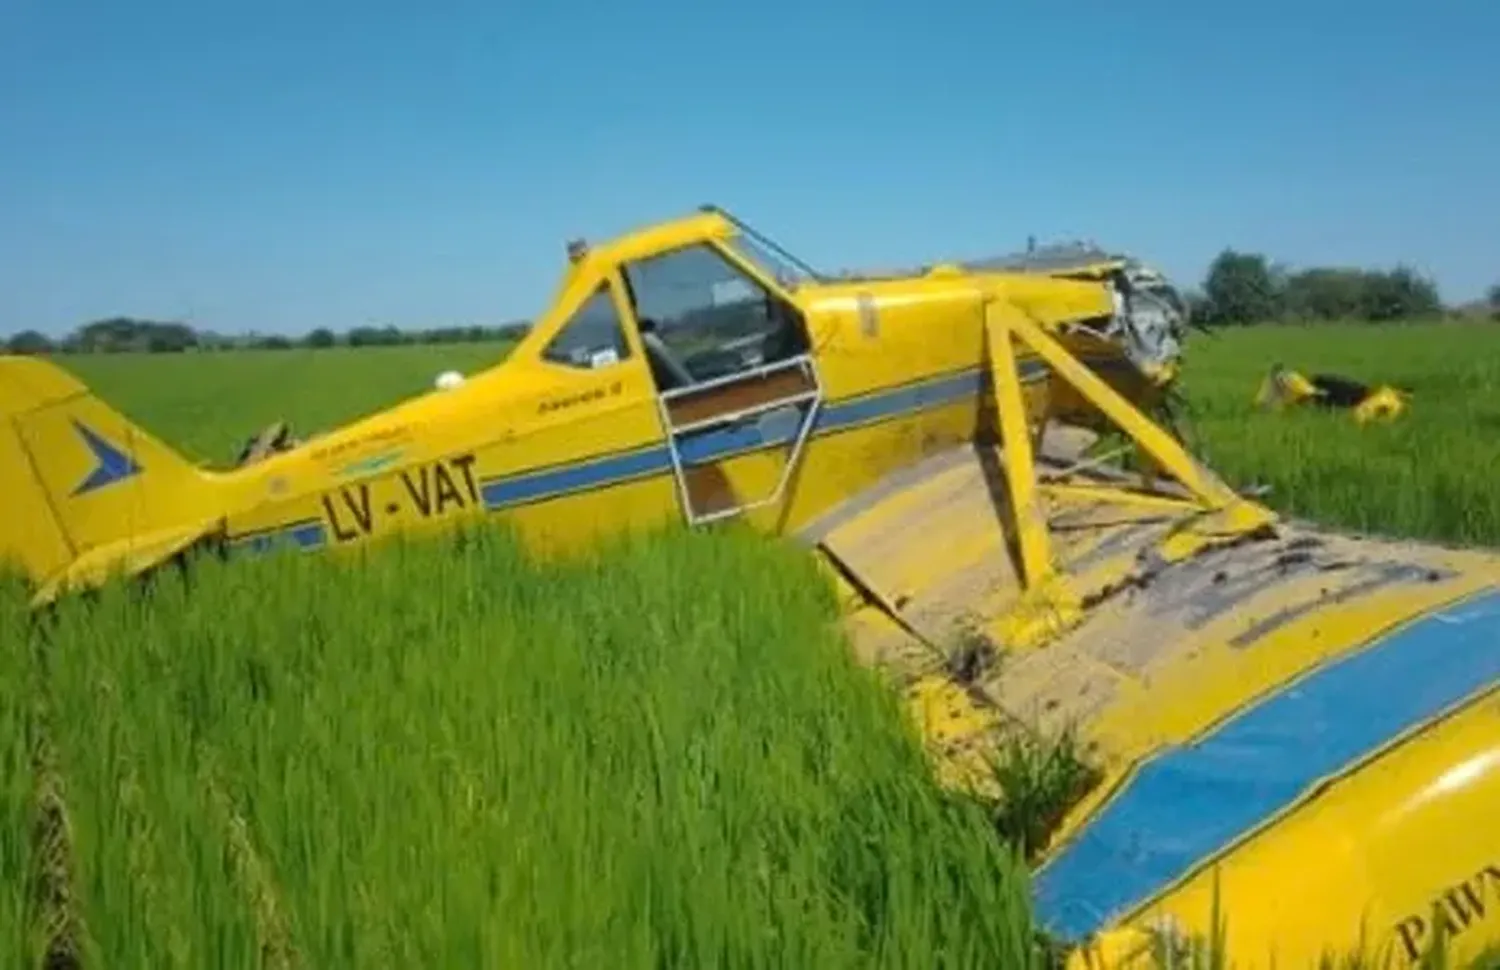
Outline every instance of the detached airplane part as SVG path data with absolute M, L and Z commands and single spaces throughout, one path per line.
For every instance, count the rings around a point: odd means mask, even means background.
M 1371 386 L 1344 376 L 1328 374 L 1314 374 L 1309 377 L 1278 364 L 1273 366 L 1257 392 L 1255 405 L 1261 409 L 1281 410 L 1289 407 L 1314 406 L 1351 412 L 1357 424 L 1365 424 L 1373 420 L 1389 420 L 1399 417 L 1406 409 L 1410 393 L 1387 385 Z
M 1302 964 L 1362 945 L 1410 964 L 1437 938 L 1459 960 L 1500 939 L 1500 827 L 1489 824 L 1500 788 L 1500 555 L 1294 528 L 1226 484 L 1149 416 L 1170 388 L 1179 351 L 1162 341 L 1153 367 L 1118 329 L 1113 284 L 1028 268 L 949 267 L 884 278 L 829 279 L 723 211 L 712 207 L 593 247 L 574 245 L 554 302 L 501 364 L 305 442 L 276 437 L 238 469 L 197 469 L 97 399 L 74 378 L 40 359 L 0 358 L 0 489 L 9 498 L 0 551 L 33 578 L 37 607 L 120 574 L 141 574 L 205 546 L 232 558 L 286 548 L 347 553 L 396 532 L 430 532 L 496 514 L 541 554 L 579 549 L 613 533 L 680 520 L 696 526 L 731 519 L 804 543 L 838 590 L 858 655 L 900 676 L 940 777 L 952 785 L 991 786 L 982 759 L 1014 732 L 1074 727 L 1103 779 L 1070 810 L 1035 865 L 1035 916 L 1081 966 L 1129 965 L 1156 943 L 1212 936 L 1215 890 L 1227 922 L 1226 955 L 1239 966 Z M 1136 461 L 1115 466 L 1088 450 L 1100 431 L 1123 436 Z

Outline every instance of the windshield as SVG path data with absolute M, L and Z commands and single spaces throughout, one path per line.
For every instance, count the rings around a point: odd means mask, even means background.
M 783 287 L 790 290 L 813 280 L 808 271 L 800 268 L 795 264 L 777 255 L 744 233 L 736 233 L 725 240 L 726 247 L 756 267 Z

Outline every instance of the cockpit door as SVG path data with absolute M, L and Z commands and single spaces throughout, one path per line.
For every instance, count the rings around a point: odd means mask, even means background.
M 695 525 L 729 517 L 782 500 L 817 419 L 823 395 L 812 356 L 803 354 L 769 365 L 661 393 L 658 400 L 680 498 L 688 524 Z
M 824 393 L 803 320 L 793 304 L 765 285 L 709 243 L 698 243 L 625 265 L 623 273 L 658 393 L 658 406 L 684 515 L 690 526 L 720 520 L 784 500 L 820 415 Z

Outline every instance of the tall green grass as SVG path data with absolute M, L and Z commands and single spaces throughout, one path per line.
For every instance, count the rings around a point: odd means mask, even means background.
M 891 694 L 842 647 L 827 591 L 800 552 L 739 536 L 668 535 L 630 542 L 579 564 L 534 566 L 499 532 L 473 532 L 450 542 L 395 544 L 366 559 L 337 564 L 305 556 L 199 567 L 188 588 L 167 577 L 148 599 L 113 587 L 96 604 L 68 603 L 48 634 L 48 684 L 74 821 L 80 902 L 95 966 L 184 967 L 261 965 L 259 953 L 290 954 L 304 966 L 1034 966 L 1023 869 L 991 833 L 985 812 L 938 790 Z
M 1500 327 L 1468 324 L 1421 325 L 1271 326 L 1197 336 L 1189 343 L 1185 385 L 1191 406 L 1191 423 L 1211 464 L 1238 484 L 1264 483 L 1273 488 L 1266 501 L 1282 511 L 1329 525 L 1390 536 L 1432 539 L 1449 543 L 1500 546 L 1500 450 L 1494 444 L 1500 433 Z M 1413 391 L 1408 413 L 1391 424 L 1358 426 L 1348 412 L 1255 413 L 1251 405 L 1261 380 L 1276 361 L 1305 373 L 1336 372 L 1370 384 L 1389 383 Z
M 1002 804 L 998 818 L 939 791 L 889 695 L 843 648 L 820 580 L 799 552 L 738 536 L 658 536 L 570 565 L 534 566 L 497 532 L 449 541 L 395 545 L 365 559 L 284 558 L 197 567 L 189 590 L 167 576 L 147 598 L 113 587 L 96 604 L 68 601 L 45 638 L 24 632 L 17 597 L 0 588 L 0 785 L 0 933 L 0 960 L 23 965 L 35 953 L 34 846 L 27 837 L 36 805 L 30 741 L 45 736 L 69 800 L 73 888 L 90 966 L 416 966 L 1032 966 L 1043 960 L 1033 943 L 1021 866 L 992 834 L 996 825 L 1030 845 L 1039 808 L 1023 798 Z M 1269 482 L 1273 506 L 1337 526 L 1460 542 L 1500 544 L 1500 449 L 1500 327 L 1348 327 L 1246 329 L 1192 341 L 1187 374 L 1196 428 L 1210 461 L 1237 483 Z M 66 360 L 106 399 L 196 458 L 227 458 L 247 433 L 278 417 L 306 430 L 330 426 L 424 389 L 437 369 L 481 367 L 504 348 L 455 347 Z M 1274 361 L 1413 388 L 1412 412 L 1392 426 L 1359 428 L 1347 414 L 1253 414 L 1250 401 Z M 1016 777 L 1074 776 L 1021 757 L 1006 768 Z
M 12 578 L 0 574 L 0 964 L 12 967 L 33 966 L 39 957 L 32 887 L 35 873 L 31 747 L 35 678 L 26 636 L 24 587 Z

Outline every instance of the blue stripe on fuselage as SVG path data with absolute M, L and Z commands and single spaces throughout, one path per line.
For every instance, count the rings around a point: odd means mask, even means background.
M 480 485 L 486 506 L 491 510 L 607 486 L 649 475 L 670 472 L 671 455 L 664 445 L 539 470 L 484 479 Z M 977 369 L 871 394 L 822 408 L 812 433 L 816 436 L 951 403 L 977 393 L 982 379 Z M 769 430 L 758 424 L 690 433 L 679 441 L 680 456 L 687 465 L 711 462 L 792 442 L 798 426 L 792 421 Z
M 641 450 L 571 463 L 543 470 L 486 479 L 481 482 L 481 495 L 488 509 L 493 510 L 510 505 L 535 501 L 573 492 L 588 490 L 664 471 L 670 468 L 670 456 L 665 446 L 656 446 Z
M 257 553 L 265 552 L 279 544 L 288 542 L 303 549 L 318 548 L 326 543 L 325 528 L 321 521 L 301 521 L 291 525 L 233 537 L 232 544 L 234 550 L 245 550 Z
M 979 370 L 971 370 L 918 384 L 905 386 L 832 405 L 821 412 L 814 434 L 828 433 L 945 405 L 978 394 L 984 380 Z M 1041 376 L 1041 372 L 1030 373 L 1023 366 L 1022 379 L 1031 380 Z M 1026 360 L 1025 364 L 1040 364 Z
M 479 482 L 484 505 L 491 511 L 613 485 L 671 470 L 671 455 L 664 444 L 635 450 L 588 458 L 544 468 L 485 478 Z M 815 437 L 947 405 L 978 394 L 985 378 L 981 369 L 974 368 L 880 390 L 822 406 L 812 432 Z M 690 433 L 679 442 L 681 457 L 689 464 L 709 462 L 788 443 L 796 435 L 796 422 L 767 427 L 758 424 Z M 327 542 L 322 523 L 302 523 L 235 539 L 235 547 L 261 551 L 287 539 L 304 549 L 320 546 Z M 1027 358 L 1019 362 L 1023 382 L 1042 379 L 1050 368 L 1041 360 Z M 1083 358 L 1097 372 L 1129 365 L 1118 358 Z
M 1077 941 L 1160 894 L 1190 871 L 1276 816 L 1323 779 L 1341 772 L 1500 679 L 1500 589 L 1493 589 L 1424 617 L 1254 703 L 1195 742 L 1166 751 L 1145 761 L 1117 794 L 1034 879 L 1034 896 L 1041 925 L 1066 940 Z

